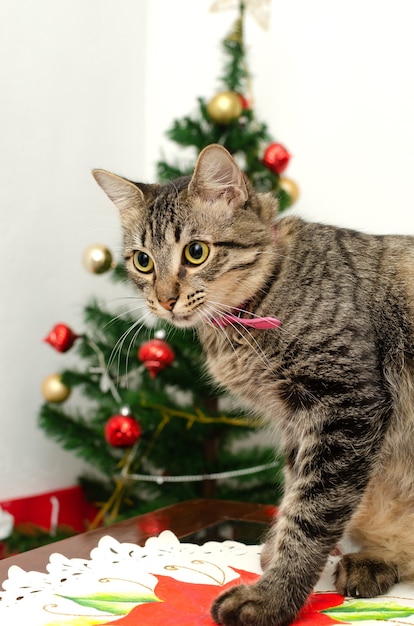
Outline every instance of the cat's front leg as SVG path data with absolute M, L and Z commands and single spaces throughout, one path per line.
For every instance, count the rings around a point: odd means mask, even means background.
M 326 559 L 323 548 L 318 548 L 314 558 L 321 564 L 309 562 L 309 550 L 303 549 L 297 544 L 298 539 L 297 534 L 299 529 L 286 529 L 286 520 L 284 515 L 278 519 L 274 532 L 268 539 L 266 544 L 267 558 L 268 562 L 264 573 L 256 584 L 251 586 L 243 585 L 234 586 L 219 596 L 212 605 L 211 613 L 215 622 L 224 626 L 286 626 L 292 622 L 305 603 L 316 581 Z
M 330 552 L 334 549 L 343 534 L 346 525 L 360 500 L 369 478 L 379 445 L 378 414 L 359 419 L 354 429 L 350 427 L 351 422 L 343 414 L 340 418 L 327 420 L 313 432 L 308 432 L 296 448 L 291 464 L 285 494 L 276 523 L 269 537 L 266 550 L 268 563 L 262 576 L 256 584 L 251 586 L 235 586 L 217 598 L 212 607 L 212 616 L 216 623 L 226 626 L 284 626 L 291 623 L 297 616 L 315 585 L 325 565 Z

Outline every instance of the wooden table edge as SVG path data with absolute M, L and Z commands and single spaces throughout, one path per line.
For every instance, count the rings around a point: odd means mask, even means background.
M 171 530 L 179 539 L 225 520 L 240 520 L 258 522 L 270 524 L 275 507 L 264 504 L 247 503 L 225 500 L 199 499 L 185 501 L 167 506 L 163 508 L 118 522 L 112 525 L 104 526 L 7 558 L 0 560 L 0 584 L 7 579 L 10 566 L 15 565 L 27 571 L 40 571 L 45 572 L 51 554 L 56 553 L 62 554 L 68 558 L 90 558 L 90 552 L 98 543 L 103 536 L 109 535 L 121 542 L 143 545 L 148 538 L 157 535 L 164 530 Z

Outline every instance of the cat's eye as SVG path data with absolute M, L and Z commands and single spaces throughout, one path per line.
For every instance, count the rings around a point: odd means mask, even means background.
M 154 263 L 152 259 L 149 255 L 142 251 L 136 251 L 133 256 L 133 262 L 136 269 L 141 272 L 146 273 L 151 273 L 154 268 Z
M 207 258 L 209 254 L 209 246 L 204 242 L 199 241 L 195 241 L 186 245 L 184 249 L 184 257 L 186 262 L 192 265 L 199 265 L 203 263 Z

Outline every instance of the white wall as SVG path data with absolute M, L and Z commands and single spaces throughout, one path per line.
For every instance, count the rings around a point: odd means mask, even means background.
M 62 320 L 79 331 L 84 303 L 93 294 L 110 300 L 114 288 L 105 278 L 89 275 L 81 265 L 82 250 L 95 241 L 107 244 L 115 253 L 120 241 L 116 214 L 89 175 L 92 167 L 103 167 L 137 179 L 152 181 L 161 150 L 176 151 L 164 137 L 173 120 L 195 110 L 197 96 L 213 97 L 222 68 L 221 42 L 236 17 L 236 11 L 208 12 L 213 0 L 37 0 L 3 0 L 0 9 L 1 96 L 0 100 L 1 254 L 1 327 L 3 331 L 1 366 L 0 500 L 74 484 L 81 464 L 36 428 L 36 416 L 41 403 L 40 384 L 45 376 L 60 369 L 66 360 L 40 341 L 55 323 Z M 306 217 L 376 232 L 414 232 L 414 213 L 411 209 L 411 175 L 414 140 L 413 20 L 414 6 L 411 0 L 273 0 L 269 31 L 262 30 L 249 15 L 245 22 L 257 117 L 267 123 L 275 139 L 283 142 L 294 155 L 286 174 L 296 180 L 302 190 L 294 211 Z
M 412 35 L 414 4 L 409 0 L 272 0 L 270 26 L 266 32 L 248 14 L 245 38 L 247 43 L 257 118 L 267 123 L 275 139 L 286 145 L 294 156 L 285 174 L 295 179 L 301 188 L 301 197 L 294 210 L 306 217 L 376 232 L 414 232 L 410 181 L 414 158 L 414 78 L 412 66 L 414 57 L 414 39 Z M 148 70 L 147 154 L 155 161 L 166 129 L 174 118 L 189 112 L 194 105 L 195 97 L 202 95 L 208 99 L 214 95 L 221 72 L 221 41 L 232 25 L 237 11 L 208 12 L 213 0 L 184 1 L 152 0 L 149 13 Z M 185 13 L 193 26 L 190 30 L 177 15 L 181 16 Z
M 90 174 L 92 167 L 118 168 L 127 172 L 142 170 L 145 157 L 143 130 L 144 122 L 144 64 L 146 41 L 146 4 L 133 0 L 2 0 L 0 7 L 0 146 L 1 292 L 0 325 L 2 330 L 0 372 L 1 389 L 0 500 L 46 491 L 75 484 L 80 462 L 49 439 L 37 426 L 37 414 L 43 399 L 39 388 L 46 376 L 67 366 L 68 360 L 41 341 L 56 322 L 65 322 L 78 332 L 83 330 L 82 316 L 84 303 L 94 294 L 111 299 L 114 288 L 108 279 L 87 273 L 82 264 L 83 251 L 94 242 L 107 244 L 116 254 L 120 243 L 117 216 Z

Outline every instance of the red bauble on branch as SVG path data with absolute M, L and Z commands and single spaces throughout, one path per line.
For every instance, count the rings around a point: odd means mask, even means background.
M 44 338 L 44 341 L 49 344 L 59 352 L 65 352 L 69 350 L 72 346 L 75 341 L 80 335 L 75 334 L 68 326 L 62 323 L 54 325 L 53 329 L 49 332 L 48 336 Z
M 154 378 L 159 371 L 172 364 L 175 358 L 175 355 L 170 345 L 166 342 L 158 338 L 154 338 L 141 345 L 138 351 L 138 359 L 143 362 L 151 377 Z
M 278 143 L 271 143 L 266 149 L 263 158 L 263 164 L 276 174 L 281 174 L 287 167 L 291 156 L 284 146 Z
M 251 106 L 249 101 L 243 94 L 239 93 L 238 94 L 239 98 L 242 105 L 243 110 L 246 110 L 251 109 Z
M 120 412 L 122 413 L 111 416 L 106 423 L 104 429 L 105 440 L 111 445 L 115 447 L 130 447 L 134 445 L 141 435 L 141 427 L 137 420 L 133 416 Z

